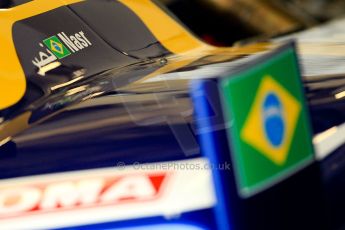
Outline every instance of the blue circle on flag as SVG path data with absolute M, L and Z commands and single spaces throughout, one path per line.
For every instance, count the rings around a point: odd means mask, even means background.
M 58 51 L 61 52 L 62 52 L 62 50 L 58 45 L 57 43 L 53 43 L 54 48 Z
M 266 95 L 262 106 L 263 114 L 263 124 L 264 130 L 266 137 L 269 141 L 272 146 L 277 147 L 281 146 L 282 143 L 284 139 L 285 131 L 286 127 L 285 126 L 284 113 L 281 101 L 279 97 L 278 97 L 275 93 L 271 92 Z

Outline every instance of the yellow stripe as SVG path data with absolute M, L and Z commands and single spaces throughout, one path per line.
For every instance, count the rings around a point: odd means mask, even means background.
M 209 46 L 197 39 L 192 35 L 185 29 L 174 20 L 170 17 L 161 9 L 156 5 L 149 0 L 118 0 L 132 10 L 144 23 L 148 28 L 164 47 L 173 53 L 177 54 L 189 51 L 193 49 L 202 48 L 208 47 Z
M 0 53 L 2 56 L 0 59 L 0 110 L 8 107 L 18 102 L 24 95 L 26 88 L 26 79 L 17 55 L 16 52 L 12 37 L 12 30 L 13 24 L 17 21 L 49 11 L 65 5 L 83 1 L 84 0 L 57 0 L 53 1 L 49 0 L 34 0 L 28 3 L 9 9 L 0 10 Z M 26 40 L 31 38 L 22 38 Z
M 133 11 L 143 22 L 151 32 L 165 48 L 175 54 L 179 54 L 183 53 L 185 56 L 187 51 L 189 56 L 197 55 L 198 57 L 212 53 L 216 54 L 220 52 L 235 52 L 234 55 L 238 53 L 245 53 L 249 52 L 250 54 L 265 50 L 267 49 L 260 44 L 256 48 L 255 44 L 250 46 L 252 51 L 244 47 L 224 47 L 220 48 L 209 45 L 199 40 L 154 3 L 150 0 L 118 0 L 123 4 Z

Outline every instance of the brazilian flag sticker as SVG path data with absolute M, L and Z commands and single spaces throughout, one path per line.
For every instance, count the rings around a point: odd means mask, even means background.
M 301 169 L 312 162 L 314 156 L 310 126 L 299 70 L 293 46 L 288 46 L 278 52 L 264 59 L 245 70 L 222 80 L 220 85 L 224 111 L 226 120 L 229 124 L 228 135 L 231 145 L 237 183 L 241 197 L 248 197 L 269 187 Z
M 67 47 L 63 44 L 57 36 L 53 36 L 49 38 L 44 40 L 43 42 L 52 52 L 58 59 L 61 59 L 66 57 L 70 55 L 71 53 Z

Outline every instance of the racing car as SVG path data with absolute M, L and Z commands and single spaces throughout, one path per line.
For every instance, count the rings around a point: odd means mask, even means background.
M 164 229 L 198 230 L 207 229 L 338 229 L 343 225 L 344 185 L 344 94 L 342 69 L 333 63 L 341 63 L 343 45 L 337 40 L 331 44 L 323 31 L 341 27 L 343 21 L 337 21 L 321 28 L 267 41 L 224 47 L 216 47 L 205 43 L 195 36 L 163 6 L 151 0 L 53 0 L 33 0 L 29 1 L 2 1 L 0 13 L 0 158 L 0 229 L 119 229 L 123 230 Z

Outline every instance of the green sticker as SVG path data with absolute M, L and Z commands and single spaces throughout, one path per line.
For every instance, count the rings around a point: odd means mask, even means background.
M 44 40 L 43 42 L 52 52 L 57 58 L 61 59 L 66 57 L 70 55 L 71 53 L 65 45 L 61 42 L 57 36 L 53 36 L 49 38 Z
M 304 167 L 312 161 L 314 156 L 309 120 L 307 111 L 298 68 L 293 49 L 288 49 L 272 57 L 252 68 L 230 77 L 221 81 L 221 91 L 226 120 L 232 125 L 228 130 L 229 143 L 231 143 L 237 183 L 241 197 L 247 197 L 267 188 Z

